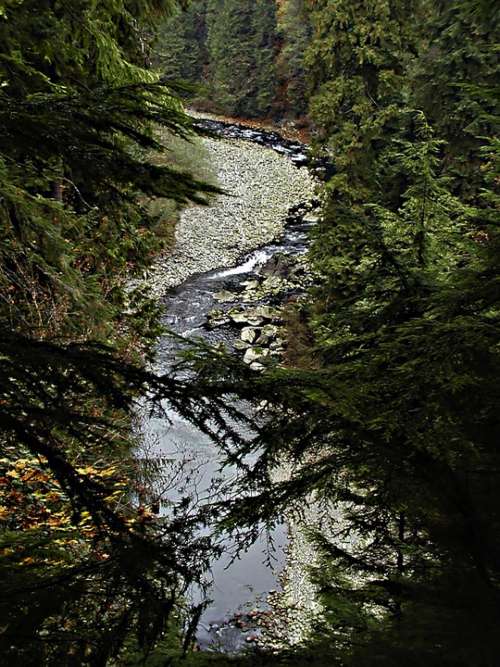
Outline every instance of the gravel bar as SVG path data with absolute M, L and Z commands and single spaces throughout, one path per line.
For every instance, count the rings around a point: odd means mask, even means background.
M 314 196 L 317 181 L 307 169 L 294 166 L 290 160 L 270 149 L 239 140 L 204 138 L 202 140 L 217 179 L 218 184 L 227 194 L 215 196 L 210 206 L 192 206 L 184 209 L 176 229 L 176 241 L 172 251 L 156 261 L 146 278 L 153 295 L 161 296 L 169 289 L 182 283 L 191 276 L 224 267 L 233 267 L 244 254 L 280 237 L 283 231 L 288 210 L 293 206 L 310 199 Z

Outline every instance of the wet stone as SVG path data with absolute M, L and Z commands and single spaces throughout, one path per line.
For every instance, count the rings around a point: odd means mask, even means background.
M 258 347 L 252 347 L 247 349 L 244 356 L 243 361 L 248 364 L 258 361 L 269 355 L 269 350 Z
M 232 321 L 237 324 L 247 324 L 253 326 L 258 326 L 264 322 L 264 318 L 253 313 L 247 312 L 239 312 L 235 313 L 230 313 L 229 316 Z
M 262 364 L 258 362 L 252 362 L 250 365 L 250 369 L 256 371 L 261 371 L 265 370 L 265 366 Z
M 247 343 L 252 343 L 256 340 L 258 335 L 258 331 L 256 328 L 252 327 L 244 327 L 241 332 L 240 336 L 241 340 Z
M 233 302 L 237 300 L 238 299 L 238 295 L 228 290 L 222 290 L 218 292 L 217 292 L 213 295 L 214 299 L 220 302 Z
M 274 325 L 268 324 L 261 328 L 260 334 L 256 342 L 260 345 L 265 345 L 271 342 L 276 336 L 278 332 L 278 327 Z
M 248 349 L 251 345 L 241 340 L 236 340 L 234 343 L 234 347 L 236 350 L 243 351 Z
M 270 306 L 264 306 L 259 306 L 254 309 L 253 313 L 255 316 L 270 320 L 281 320 L 281 314 L 279 310 Z

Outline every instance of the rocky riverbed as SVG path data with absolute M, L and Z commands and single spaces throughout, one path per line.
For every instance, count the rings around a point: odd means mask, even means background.
M 209 207 L 194 206 L 185 210 L 177 227 L 176 242 L 172 253 L 158 260 L 148 279 L 151 291 L 166 302 L 165 324 L 179 335 L 201 337 L 213 344 L 221 343 L 229 347 L 257 372 L 262 371 L 267 363 L 279 363 L 287 345 L 282 308 L 288 301 L 298 299 L 312 279 L 305 254 L 308 244 L 308 232 L 318 221 L 318 202 L 315 198 L 318 182 L 313 172 L 302 165 L 308 162 L 303 146 L 280 142 L 277 134 L 246 133 L 243 140 L 235 138 L 241 130 L 236 126 L 221 126 L 222 140 L 210 136 L 201 140 L 218 177 L 218 184 L 229 194 L 217 196 Z M 203 616 L 199 639 L 201 646 L 218 645 L 232 652 L 246 643 L 274 646 L 303 638 L 309 622 L 314 596 L 305 571 L 313 556 L 300 529 L 300 521 L 291 516 L 287 529 L 273 536 L 280 545 L 276 558 L 279 572 L 285 561 L 283 548 L 287 553 L 285 566 L 280 578 L 281 591 L 276 573 L 263 563 L 263 543 L 257 543 L 228 569 L 226 559 L 214 564 L 214 603 Z M 203 477 L 208 481 L 219 465 L 217 454 L 209 442 L 205 442 L 185 423 L 171 414 L 172 420 L 167 429 L 161 424 L 150 424 L 161 456 L 171 452 L 172 442 L 182 443 L 196 467 L 199 455 L 203 458 Z M 166 337 L 159 342 L 158 364 L 165 368 L 175 359 L 178 342 Z M 285 465 L 277 474 L 287 474 Z
M 222 267 L 231 267 L 246 253 L 276 239 L 283 233 L 289 209 L 295 205 L 313 198 L 317 181 L 307 168 L 297 168 L 291 160 L 275 149 L 262 147 L 244 140 L 206 137 L 201 140 L 216 175 L 218 184 L 227 194 L 215 196 L 209 207 L 191 206 L 183 211 L 176 229 L 176 238 L 173 251 L 156 262 L 148 278 L 148 282 L 154 295 L 161 296 L 169 289 L 182 283 L 193 275 L 210 271 Z

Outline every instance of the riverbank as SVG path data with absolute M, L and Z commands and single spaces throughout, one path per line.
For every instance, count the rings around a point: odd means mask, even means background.
M 231 124 L 238 124 L 250 128 L 260 130 L 267 132 L 277 132 L 287 140 L 297 141 L 303 144 L 309 144 L 311 140 L 311 130 L 310 123 L 305 119 L 293 121 L 276 121 L 270 118 L 257 119 L 226 116 L 197 109 L 190 107 L 188 111 L 191 117 L 203 119 L 210 119 L 218 121 L 222 121 Z
M 289 208 L 314 197 L 317 180 L 306 168 L 296 168 L 289 159 L 273 150 L 239 140 L 207 137 L 200 139 L 216 175 L 218 185 L 222 188 L 225 194 L 215 196 L 209 206 L 191 206 L 182 212 L 176 229 L 174 246 L 170 254 L 158 257 L 146 278 L 152 294 L 158 298 L 171 288 L 179 285 L 194 275 L 207 272 L 218 268 L 234 266 L 243 255 L 278 238 L 283 233 Z

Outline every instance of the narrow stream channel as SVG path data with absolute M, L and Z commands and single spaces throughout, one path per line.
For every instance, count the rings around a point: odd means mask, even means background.
M 203 616 L 198 634 L 198 641 L 201 647 L 216 645 L 227 651 L 236 651 L 246 642 L 252 639 L 248 629 L 235 627 L 230 621 L 236 613 L 266 609 L 266 594 L 279 587 L 278 576 L 284 562 L 287 538 L 284 526 L 274 529 L 272 536 L 273 547 L 271 551 L 265 535 L 231 563 L 231 556 L 235 548 L 235 544 L 227 544 L 226 554 L 212 564 L 210 576 L 213 580 L 210 596 L 213 601 Z M 163 322 L 170 330 L 185 338 L 202 338 L 211 344 L 223 343 L 231 349 L 235 341 L 239 339 L 239 331 L 229 324 L 213 328 L 207 327 L 209 311 L 222 306 L 214 296 L 224 290 L 240 291 L 243 282 L 256 277 L 275 255 L 304 255 L 308 246 L 308 232 L 314 222 L 292 211 L 282 237 L 277 241 L 264 246 L 244 256 L 236 266 L 220 269 L 192 277 L 167 293 L 163 300 L 165 311 Z M 220 454 L 209 439 L 175 413 L 169 412 L 170 421 L 151 418 L 144 426 L 146 439 L 149 444 L 148 456 L 184 461 L 193 474 L 193 482 L 199 495 L 203 495 L 210 486 L 212 479 L 220 475 Z M 210 130 L 225 137 L 241 138 L 270 146 L 279 152 L 288 154 L 299 167 L 305 163 L 305 147 L 282 140 L 274 133 L 266 133 L 210 121 Z M 172 367 L 180 346 L 178 341 L 167 336 L 159 341 L 157 352 L 157 366 L 160 371 L 166 371 Z M 235 471 L 225 469 L 222 474 L 227 481 Z

